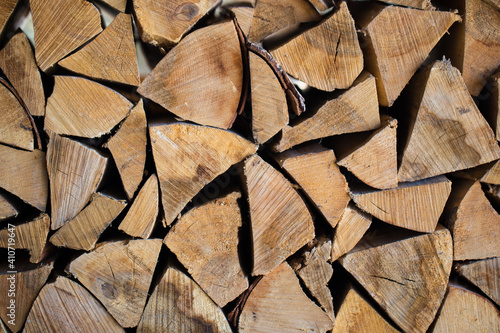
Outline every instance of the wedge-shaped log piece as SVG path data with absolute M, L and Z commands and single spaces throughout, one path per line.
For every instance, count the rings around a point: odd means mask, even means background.
M 247 36 L 250 30 L 252 24 L 255 8 L 251 7 L 242 6 L 240 7 L 231 8 L 231 10 L 234 14 L 236 18 L 238 24 L 242 32 L 245 36 Z
M 114 159 L 121 177 L 124 188 L 128 199 L 132 199 L 143 177 L 144 169 L 146 158 L 147 132 L 147 123 L 142 98 L 137 105 L 130 111 L 130 113 L 114 136 L 106 143 Z
M 397 120 L 388 117 L 383 119 L 382 123 L 382 127 L 375 132 L 360 145 L 356 147 L 344 157 L 338 161 L 338 165 L 346 167 L 351 172 L 359 179 L 369 186 L 379 189 L 388 189 L 397 187 L 398 183 L 397 172 L 397 146 L 396 142 Z
M 5 26 L 5 25 L 12 14 L 18 2 L 18 0 L 5 0 L 0 2 L 0 33 L 2 33 Z
M 0 145 L 0 175 L 5 175 L 0 178 L 0 187 L 15 195 L 27 203 L 35 207 L 41 211 L 45 211 L 49 193 L 49 185 L 45 157 L 45 153 L 39 150 L 35 150 L 31 152 L 24 151 Z
M 297 25 L 301 23 L 316 21 L 321 21 L 321 16 L 311 3 L 306 0 L 257 0 L 255 6 L 255 10 L 250 30 L 248 35 L 248 39 L 253 42 L 258 42 L 268 36 L 285 28 Z
M 444 227 L 438 226 L 435 233 L 422 235 L 359 251 L 346 254 L 340 261 L 344 268 L 349 271 L 387 313 L 391 319 L 406 332 L 425 332 L 434 319 L 445 293 L 451 269 L 453 259 L 451 234 Z
M 26 105 L 31 115 L 36 116 L 45 116 L 45 97 L 40 74 L 29 41 L 24 33 L 20 32 L 16 34 L 0 52 L 0 67 L 20 96 Z
M 90 203 L 73 219 L 64 224 L 56 233 L 51 236 L 50 241 L 54 246 L 63 247 L 79 250 L 84 250 L 89 251 L 93 249 L 99 238 L 102 233 L 119 214 L 125 208 L 125 203 L 116 199 L 99 194 L 95 194 Z
M 254 264 L 252 275 L 265 275 L 314 238 L 314 227 L 312 218 L 304 202 L 292 185 L 285 177 L 257 155 L 253 155 L 246 160 L 244 165 L 250 210 L 253 245 L 253 252 Z
M 498 160 L 488 169 L 480 179 L 480 181 L 485 183 L 497 185 L 500 185 L 500 160 Z
M 454 183 L 454 189 L 450 197 L 451 208 L 449 207 L 452 213 L 449 217 L 448 225 L 453 236 L 454 244 L 454 260 L 468 260 L 481 259 L 495 257 L 500 257 L 500 242 L 497 241 L 500 236 L 500 216 L 491 205 L 484 193 L 479 182 L 468 181 L 460 182 L 458 181 Z
M 411 110 L 414 121 L 411 128 L 398 175 L 399 181 L 413 181 L 459 170 L 469 168 L 495 160 L 500 157 L 500 149 L 491 128 L 481 114 L 467 90 L 459 71 L 446 61 L 437 61 L 418 77 L 413 96 L 422 96 L 421 100 L 416 101 Z
M 125 12 L 127 3 L 127 0 L 103 0 L 103 2 L 116 9 L 121 12 Z
M 354 248 L 355 246 L 361 239 L 370 226 L 373 218 L 369 215 L 362 212 L 351 203 L 344 211 L 339 222 L 338 223 L 333 236 L 331 259 L 332 262 L 336 260 Z
M 248 282 L 241 268 L 238 252 L 238 233 L 242 223 L 240 210 L 237 201 L 242 195 L 238 192 L 233 192 L 225 197 L 211 201 L 201 206 L 194 208 L 180 218 L 165 238 L 164 243 L 177 257 L 180 262 L 186 267 L 193 278 L 218 306 L 222 307 L 235 298 L 248 288 Z
M 135 17 L 141 38 L 145 42 L 162 47 L 171 47 L 178 43 L 181 39 L 196 23 L 201 18 L 213 7 L 219 2 L 216 0 L 198 0 L 194 1 L 190 0 L 159 0 L 155 1 L 145 0 L 133 0 L 133 6 Z
M 45 123 L 45 130 L 60 134 L 92 138 L 101 136 L 110 132 L 112 128 L 125 118 L 129 112 L 132 105 L 126 98 L 114 91 L 98 83 L 82 78 L 66 76 L 55 76 L 55 82 L 54 91 L 48 99 L 47 104 Z
M 139 322 L 143 311 L 162 243 L 160 239 L 152 239 L 148 240 L 136 240 L 104 243 L 93 252 L 81 255 L 71 263 L 69 270 L 106 308 L 122 327 L 135 327 Z
M 23 332 L 31 333 L 46 332 L 79 332 L 83 333 L 88 332 L 123 332 L 123 330 L 113 318 L 105 309 L 87 290 L 77 283 L 59 275 L 54 283 L 47 284 L 40 292 L 34 303 L 26 321 L 26 324 Z
M 59 62 L 60 66 L 74 72 L 91 78 L 127 84 L 137 86 L 140 84 L 139 73 L 133 34 L 131 16 L 126 14 L 120 13 L 103 32 L 87 45 L 77 52 Z
M 362 74 L 352 87 L 340 96 L 325 103 L 312 117 L 303 119 L 293 127 L 289 126 L 285 126 L 282 131 L 282 137 L 274 144 L 273 149 L 278 152 L 281 152 L 294 146 L 307 141 L 340 134 L 373 130 L 380 127 L 380 120 L 375 81 L 374 77 L 368 74 Z
M 35 38 L 35 51 L 37 62 L 42 71 L 46 71 L 61 59 L 102 31 L 99 11 L 92 3 L 82 0 L 30 0 L 30 6 L 33 19 L 33 23 Z
M 2 102 L 0 105 L 0 113 L 2 116 L 0 119 L 0 143 L 31 151 L 34 149 L 34 144 L 33 129 L 28 116 L 16 97 L 9 91 L 7 87 L 0 83 L 0 99 Z
M 390 4 L 393 4 L 408 7 L 421 9 L 428 10 L 433 10 L 434 8 L 430 0 L 378 0 L 378 1 Z
M 366 10 L 366 18 L 362 18 L 359 22 L 364 28 L 367 45 L 365 49 L 366 69 L 377 77 L 377 87 L 380 105 L 391 106 L 414 74 L 428 56 L 430 52 L 453 23 L 460 20 L 460 16 L 454 13 L 430 10 L 423 10 L 394 6 L 382 7 L 381 11 L 372 20 L 373 12 Z
M 134 237 L 140 237 L 144 239 L 149 238 L 155 225 L 159 210 L 159 194 L 158 179 L 155 173 L 148 178 L 148 179 L 137 195 L 125 217 L 120 224 L 119 229 Z
M 50 229 L 50 217 L 46 214 L 42 214 L 30 222 L 17 225 L 14 228 L 15 241 L 13 246 L 10 241 L 12 228 L 7 228 L 0 231 L 0 247 L 4 248 L 25 249 L 29 251 L 30 257 L 30 262 L 35 263 L 39 263 L 42 259 L 48 233 Z
M 318 26 L 305 32 L 271 52 L 273 56 L 283 67 L 288 74 L 316 88 L 327 91 L 332 91 L 336 89 L 345 89 L 350 87 L 363 69 L 363 55 L 359 43 L 354 22 L 345 2 L 342 2 L 338 11 Z
M 247 300 L 239 319 L 238 332 L 302 332 L 306 331 L 313 332 L 325 332 L 329 330 L 333 327 L 333 323 L 326 313 L 324 312 L 307 297 L 302 290 L 298 279 L 291 268 L 285 261 L 264 277 L 253 290 Z
M 249 56 L 251 85 L 252 119 L 252 125 L 253 137 L 257 143 L 262 144 L 267 141 L 282 129 L 288 122 L 288 110 L 286 96 L 282 87 L 274 72 L 264 59 L 250 51 Z
M 202 28 L 190 34 L 178 45 L 170 51 L 144 80 L 138 90 L 141 95 L 152 100 L 180 117 L 200 124 L 218 127 L 227 129 L 231 126 L 236 116 L 242 90 L 243 78 L 243 65 L 239 39 L 234 25 L 231 21 Z
M 106 167 L 107 159 L 93 149 L 73 140 L 56 135 L 50 138 L 47 150 L 47 168 L 50 181 L 52 230 L 57 229 L 76 216 L 89 201 L 98 184 L 100 181 Z
M 0 220 L 7 219 L 13 217 L 17 217 L 18 213 L 17 209 L 13 206 L 11 204 L 5 197 L 4 195 L 0 194 Z
M 256 151 L 257 147 L 250 142 L 231 132 L 209 127 L 193 125 L 185 123 L 173 123 L 168 125 L 154 124 L 150 127 L 150 135 L 153 153 L 161 189 L 161 194 L 166 224 L 169 226 L 186 205 L 202 188 L 228 169 L 232 165 L 239 162 Z
M 442 308 L 436 322 L 433 332 L 438 333 L 467 332 L 496 332 L 500 331 L 500 312 L 495 305 L 482 296 L 459 286 L 450 284 L 448 292 Z
M 350 287 L 345 298 L 340 307 L 337 314 L 333 331 L 333 333 L 350 333 L 367 332 L 390 333 L 397 333 L 399 331 L 392 327 L 367 301 L 354 289 Z
M 276 156 L 276 159 L 282 168 L 300 185 L 307 195 L 325 217 L 332 227 L 336 226 L 343 212 L 350 200 L 348 184 L 336 163 L 336 158 L 334 152 L 319 145 L 311 145 L 298 149 L 293 149 Z
M 498 305 L 500 305 L 500 257 L 464 263 L 459 263 L 457 267 L 457 272 L 478 287 Z
M 141 320 L 137 329 L 137 333 L 176 332 L 230 332 L 232 331 L 222 311 L 203 291 L 198 285 L 187 276 L 181 272 L 173 268 L 168 268 L 160 282 L 156 287 L 148 302 Z
M 12 300 L 12 294 L 9 298 L 9 289 L 11 289 L 11 283 L 16 286 L 15 291 L 16 295 L 15 300 L 15 317 L 14 321 L 6 315 L 11 311 L 9 310 L 4 310 L 0 312 L 0 317 L 8 328 L 15 333 L 20 331 L 27 317 L 33 303 L 52 270 L 53 263 L 37 266 L 31 269 L 18 272 L 14 274 L 9 274 L 9 273 L 0 275 L 0 291 L 1 289 L 0 306 L 4 309 L 9 309 L 11 298 Z

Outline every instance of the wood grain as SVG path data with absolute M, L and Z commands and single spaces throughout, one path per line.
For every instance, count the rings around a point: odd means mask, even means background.
M 34 148 L 34 144 L 33 129 L 29 119 L 23 108 L 15 96 L 11 93 L 7 87 L 0 83 L 0 100 L 2 100 L 0 107 L 0 113 L 2 116 L 0 119 L 0 143 L 23 149 L 32 151 Z
M 458 263 L 456 268 L 457 272 L 478 287 L 499 306 L 500 304 L 500 256 L 495 258 L 493 258 L 470 262 Z

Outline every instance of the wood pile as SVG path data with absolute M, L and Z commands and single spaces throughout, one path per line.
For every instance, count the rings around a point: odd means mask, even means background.
M 500 26 L 500 2 L 496 0 L 342 0 L 1 0 L 0 5 L 0 256 L 0 324 L 5 332 L 500 332 Z

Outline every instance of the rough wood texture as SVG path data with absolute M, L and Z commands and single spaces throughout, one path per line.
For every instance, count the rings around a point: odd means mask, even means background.
M 126 14 L 120 13 L 103 32 L 77 52 L 64 59 L 59 62 L 60 66 L 74 72 L 91 78 L 108 81 L 122 83 L 137 86 L 140 84 L 139 73 L 133 34 L 131 16 Z
M 387 117 L 382 120 L 382 127 L 375 132 L 361 144 L 353 149 L 344 157 L 338 161 L 338 165 L 345 167 L 359 179 L 369 186 L 379 189 L 388 189 L 397 187 L 398 183 L 397 170 L 397 144 L 396 140 L 397 124 L 397 120 Z
M 252 23 L 255 9 L 252 7 L 245 7 L 241 6 L 243 7 L 237 7 L 231 8 L 231 10 L 234 14 L 236 18 L 238 24 L 242 32 L 245 36 L 247 36 L 250 30 Z
M 136 240 L 104 243 L 91 253 L 84 254 L 72 261 L 69 270 L 104 306 L 122 327 L 134 327 L 139 323 L 143 311 L 162 243 L 160 239 L 152 239 L 148 240 Z
M 453 23 L 460 20 L 460 16 L 456 13 L 407 8 L 396 6 L 385 7 L 372 20 L 372 12 L 366 11 L 367 17 L 359 21 L 364 28 L 367 45 L 365 49 L 366 69 L 377 77 L 377 87 L 380 105 L 391 106 L 409 81 L 437 43 Z
M 348 184 L 336 163 L 335 153 L 332 150 L 326 149 L 319 145 L 312 145 L 299 149 L 293 149 L 276 156 L 276 159 L 280 165 L 301 187 L 307 195 L 325 217 L 332 227 L 336 226 L 345 208 L 350 200 Z
M 55 82 L 54 91 L 48 99 L 47 104 L 45 122 L 45 130 L 60 134 L 78 136 L 91 138 L 101 136 L 110 132 L 113 127 L 114 127 L 127 116 L 132 105 L 127 99 L 113 90 L 95 82 L 82 78 L 66 76 L 54 76 Z
M 402 6 L 415 8 L 427 10 L 433 10 L 434 8 L 430 0 L 378 0 L 385 3 L 398 5 Z
M 0 52 L 0 67 L 7 78 L 23 100 L 32 116 L 45 116 L 45 98 L 41 78 L 29 41 L 24 33 L 20 32 L 16 34 Z
M 92 3 L 82 0 L 29 0 L 33 21 L 35 40 L 35 51 L 37 62 L 41 70 L 45 71 L 50 68 L 58 61 L 102 31 L 100 15 L 97 9 Z
M 438 333 L 471 332 L 500 332 L 500 311 L 494 305 L 485 298 L 477 294 L 467 290 L 461 287 L 450 284 L 448 292 L 439 316 L 437 319 L 433 332 Z
M 137 329 L 137 333 L 176 332 L 230 332 L 232 331 L 222 311 L 203 291 L 198 285 L 187 276 L 174 268 L 168 268 L 160 282 L 156 287 L 148 302 L 141 320 Z
M 254 139 L 257 143 L 262 144 L 266 142 L 288 124 L 288 110 L 286 96 L 282 87 L 274 72 L 264 59 L 250 51 L 249 55 L 251 87 L 252 119 L 252 130 Z
M 129 210 L 123 220 L 119 225 L 119 229 L 134 237 L 140 237 L 144 239 L 149 238 L 155 225 L 159 210 L 159 192 L 158 179 L 155 173 L 148 178 L 148 179 L 137 195 Z
M 50 217 L 46 214 L 42 214 L 30 222 L 17 225 L 14 230 L 15 238 L 15 242 L 13 248 L 18 249 L 25 249 L 29 251 L 30 257 L 30 262 L 35 263 L 39 263 L 43 258 L 44 250 L 47 238 L 50 228 Z M 11 247 L 9 244 L 9 235 L 10 233 L 8 229 L 4 229 L 0 231 L 0 247 L 5 248 Z
M 78 142 L 67 138 L 55 135 L 50 138 L 47 150 L 47 168 L 50 181 L 51 215 L 52 224 L 51 227 L 54 231 L 76 216 L 88 202 L 100 181 L 107 163 L 107 159 L 94 150 Z
M 294 146 L 304 142 L 316 139 L 340 134 L 358 132 L 376 129 L 380 127 L 380 120 L 375 81 L 374 77 L 368 74 L 363 74 L 352 87 L 340 96 L 327 102 L 310 118 L 304 118 L 292 127 L 290 126 L 285 126 L 282 131 L 282 136 L 275 144 L 272 148 L 276 151 L 281 152 Z
M 458 273 L 478 287 L 499 306 L 500 304 L 500 257 L 487 259 L 472 262 L 460 263 L 458 264 L 456 269 Z
M 340 219 L 334 232 L 331 256 L 330 260 L 333 262 L 351 250 L 361 239 L 370 226 L 373 218 L 369 215 L 361 211 L 352 204 L 350 204 L 344 211 Z
M 393 189 L 378 191 L 369 190 L 361 191 L 353 191 L 352 198 L 361 209 L 383 221 L 404 228 L 421 232 L 432 233 L 435 229 L 451 191 L 451 182 L 443 176 L 433 178 L 411 183 L 401 183 L 397 188 Z
M 15 217 L 19 214 L 16 208 L 11 205 L 4 195 L 0 194 L 0 220 L 2 220 Z
M 307 297 L 301 289 L 299 281 L 288 263 L 284 262 L 264 277 L 253 290 L 245 304 L 239 320 L 238 328 L 238 332 L 325 332 L 333 327 L 333 323 L 326 313 L 324 312 Z
M 350 87 L 363 68 L 363 56 L 357 36 L 355 25 L 345 2 L 342 2 L 338 11 L 319 25 L 305 32 L 271 52 L 274 57 L 290 75 L 318 89 L 329 91 L 336 89 L 345 89 Z
M 485 0 L 485 2 L 486 2 L 493 6 L 494 7 L 498 8 L 499 10 L 500 8 L 500 0 Z
M 0 119 L 0 143 L 31 151 L 34 149 L 34 144 L 33 129 L 28 116 L 16 97 L 11 93 L 7 87 L 0 83 L 0 99 L 2 102 L 0 105 L 0 113 L 2 116 Z
M 498 160 L 489 168 L 488 169 L 480 179 L 481 182 L 490 184 L 499 185 L 500 185 L 500 160 Z
M 184 123 L 162 124 L 153 124 L 150 128 L 150 138 L 161 190 L 161 194 L 166 224 L 170 225 L 186 205 L 202 188 L 228 169 L 232 165 L 239 162 L 256 151 L 257 147 L 250 142 L 231 132 L 209 127 L 193 125 Z
M 265 275 L 276 267 L 283 261 L 314 238 L 314 225 L 310 214 L 302 199 L 286 178 L 257 155 L 253 155 L 245 161 L 244 167 L 250 212 L 253 243 L 253 268 L 252 275 Z
M 0 187 L 15 195 L 27 203 L 44 212 L 47 204 L 49 193 L 49 183 L 47 174 L 47 170 L 44 151 L 36 150 L 30 152 L 24 151 L 0 145 L 0 175 L 8 175 L 8 177 L 0 177 Z
M 338 311 L 332 333 L 353 333 L 366 332 L 389 333 L 400 332 L 394 328 L 355 290 L 351 287 L 348 292 Z
M 222 198 L 214 200 L 193 209 L 181 217 L 167 235 L 164 241 L 165 245 L 176 255 L 178 260 L 186 267 L 193 278 L 196 282 L 218 306 L 222 307 L 235 298 L 248 288 L 248 282 L 241 268 L 238 250 L 238 237 L 239 229 L 242 225 L 241 214 L 237 201 L 242 195 L 238 192 L 233 192 Z
M 5 0 L 0 2 L 0 33 L 2 33 L 5 26 L 8 20 L 12 14 L 18 2 L 18 0 Z
M 133 198 L 134 194 L 143 178 L 144 169 L 146 158 L 147 132 L 147 121 L 142 98 L 135 107 L 130 112 L 130 113 L 116 133 L 106 144 L 109 149 L 118 168 L 126 194 L 129 200 Z
M 181 39 L 196 23 L 203 16 L 219 1 L 215 0 L 159 0 L 155 1 L 145 0 L 133 0 L 133 6 L 136 23 L 142 40 L 153 45 L 163 47 L 171 47 L 178 43 Z
M 413 90 L 414 96 L 422 96 L 421 101 L 417 101 L 412 108 L 414 122 L 404 152 L 398 175 L 399 181 L 413 181 L 459 170 L 469 168 L 495 160 L 500 157 L 500 149 L 491 128 L 481 114 L 469 93 L 458 70 L 445 61 L 437 61 L 422 74 Z
M 452 213 L 448 220 L 448 226 L 453 236 L 454 244 L 454 260 L 458 260 L 481 259 L 500 256 L 500 242 L 497 241 L 500 236 L 500 216 L 491 205 L 482 190 L 479 182 L 466 181 L 462 182 L 455 181 L 453 191 L 450 197 L 451 207 L 448 208 Z
M 231 21 L 198 29 L 189 35 L 166 55 L 162 60 L 144 80 L 138 90 L 141 95 L 159 104 L 169 111 L 184 119 L 204 125 L 214 126 L 227 129 L 231 126 L 236 116 L 243 84 L 243 65 L 239 39 L 234 25 Z
M 121 12 L 125 12 L 127 3 L 127 0 L 101 0 L 105 3 Z
M 369 293 L 394 321 L 398 325 L 406 332 L 425 332 L 434 319 L 445 293 L 453 260 L 452 238 L 448 230 L 439 226 L 435 233 L 422 235 L 359 251 L 349 253 L 340 259 L 341 263 Z
M 316 21 L 320 21 L 321 17 L 315 8 L 306 0 L 257 0 L 255 6 L 255 10 L 250 30 L 249 29 L 248 39 L 253 42 L 258 42 L 270 35 L 283 29 L 302 23 Z
M 92 250 L 103 232 L 125 207 L 125 202 L 99 194 L 94 194 L 90 203 L 74 218 L 69 221 L 65 224 L 51 236 L 50 241 L 55 246 L 88 251 Z
M 59 276 L 54 283 L 47 284 L 40 292 L 34 303 L 26 321 L 26 324 L 23 332 L 31 333 L 48 332 L 76 332 L 83 333 L 91 331 L 94 332 L 123 332 L 123 330 L 108 312 L 104 308 L 85 288 L 65 277 Z

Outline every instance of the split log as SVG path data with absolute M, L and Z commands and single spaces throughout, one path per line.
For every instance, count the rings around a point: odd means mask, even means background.
M 250 213 L 253 244 L 253 265 L 252 276 L 266 275 L 292 254 L 314 238 L 314 225 L 310 214 L 305 204 L 300 196 L 284 176 L 263 160 L 256 154 L 246 159 L 244 168 Z
M 162 243 L 160 239 L 152 239 L 148 240 L 138 240 L 104 243 L 94 251 L 80 256 L 71 263 L 69 270 L 104 306 L 122 327 L 135 327 L 139 322 L 143 312 Z
M 121 12 L 125 12 L 127 3 L 127 0 L 101 0 L 105 3 L 112 7 Z
M 398 174 L 399 181 L 413 181 L 463 169 L 469 168 L 495 160 L 500 157 L 500 149 L 491 128 L 481 114 L 467 90 L 459 71 L 446 61 L 438 61 L 421 73 L 412 92 L 414 96 L 422 96 L 420 100 L 416 101 L 411 109 L 413 121 Z
M 437 333 L 446 332 L 496 332 L 500 331 L 500 311 L 494 305 L 485 298 L 462 287 L 450 284 L 448 292 L 442 308 L 435 324 L 433 332 Z
M 310 145 L 302 148 L 290 150 L 276 156 L 275 158 L 283 169 L 290 174 L 320 211 L 333 228 L 336 226 L 342 215 L 350 200 L 348 184 L 336 163 L 334 152 L 319 145 Z
M 242 195 L 238 192 L 233 192 L 225 197 L 211 201 L 201 206 L 194 208 L 180 218 L 167 235 L 164 241 L 165 245 L 176 255 L 178 260 L 186 267 L 195 281 L 219 307 L 223 307 L 229 302 L 233 300 L 249 287 L 248 281 L 244 274 L 240 265 L 240 260 L 238 252 L 238 237 L 239 229 L 242 225 L 241 213 L 237 201 Z
M 13 206 L 11 204 L 5 197 L 4 195 L 0 194 L 0 221 L 5 219 L 17 217 L 18 213 L 17 209 Z
M 482 190 L 479 182 L 456 180 L 454 184 L 453 190 L 450 196 L 450 204 L 447 209 L 450 213 L 447 217 L 448 227 L 453 235 L 454 247 L 454 260 L 474 260 L 500 256 L 500 244 L 497 239 L 500 235 L 500 216 L 491 205 Z
M 159 196 L 158 179 L 155 173 L 148 178 L 148 179 L 137 195 L 129 210 L 123 220 L 120 224 L 118 229 L 134 237 L 139 237 L 146 239 L 150 237 L 155 225 L 159 210 Z
M 0 307 L 4 310 L 0 312 L 0 317 L 7 327 L 14 333 L 19 332 L 23 326 L 34 301 L 45 283 L 52 270 L 53 264 L 52 261 L 50 264 L 31 267 L 27 270 L 19 271 L 16 273 L 11 273 L 8 271 L 4 274 L 0 275 L 0 290 L 2 290 L 0 301 Z M 3 309 L 9 309 L 11 299 L 15 299 L 15 319 L 13 320 L 8 316 L 8 312 Z M 9 292 L 12 282 L 15 286 L 15 298 L 9 296 Z
M 490 184 L 499 185 L 500 185 L 500 160 L 498 160 L 489 168 L 488 169 L 480 179 L 481 182 Z
M 46 242 L 50 227 L 50 217 L 46 214 L 41 214 L 40 216 L 29 222 L 17 225 L 13 229 L 11 224 L 6 229 L 0 230 L 0 247 L 4 248 L 25 249 L 29 251 L 30 257 L 30 262 L 34 263 L 38 263 L 44 259 L 44 250 L 46 247 Z M 15 236 L 15 240 L 14 245 L 11 245 L 9 241 L 12 230 Z
M 429 10 L 433 10 L 435 9 L 432 5 L 431 1 L 429 0 L 378 0 L 378 1 L 386 3 L 409 7 L 420 9 Z
M 458 263 L 456 268 L 457 272 L 479 288 L 498 305 L 500 305 L 500 257 L 488 259 L 464 263 Z
M 89 204 L 74 218 L 68 221 L 51 236 L 50 241 L 55 246 L 88 251 L 92 250 L 103 232 L 125 207 L 125 203 L 116 199 L 95 193 Z
M 238 24 L 244 36 L 247 36 L 250 30 L 252 24 L 255 8 L 253 7 L 248 7 L 240 6 L 242 7 L 237 7 L 231 8 L 231 10 L 235 16 Z
M 200 126 L 183 123 L 162 124 L 151 124 L 150 129 L 150 138 L 161 190 L 161 194 L 166 224 L 170 225 L 186 205 L 202 188 L 228 169 L 232 165 L 239 162 L 256 151 L 257 147 L 250 142 L 231 132 L 210 127 Z
M 326 313 L 324 312 L 307 297 L 301 289 L 299 281 L 288 263 L 284 262 L 275 268 L 270 273 L 263 277 L 251 293 L 245 304 L 239 319 L 238 332 L 302 332 L 306 331 L 317 332 L 325 332 L 333 328 L 333 323 Z
M 451 182 L 444 176 L 437 177 L 411 183 L 401 183 L 397 188 L 393 189 L 378 191 L 369 190 L 353 191 L 352 196 L 355 203 L 364 211 L 387 223 L 415 231 L 431 233 L 435 230 L 436 226 L 445 206 L 451 191 Z
M 3 31 L 7 22 L 11 16 L 15 9 L 18 2 L 18 0 L 5 0 L 0 3 L 0 34 L 4 32 Z
M 24 33 L 20 32 L 16 34 L 0 52 L 0 67 L 12 85 L 16 90 L 26 105 L 29 111 L 32 116 L 45 116 L 45 97 L 40 74 L 29 41 Z
M 133 34 L 131 16 L 126 14 L 120 13 L 103 32 L 77 52 L 62 60 L 58 64 L 62 67 L 79 74 L 95 79 L 121 83 L 137 86 L 140 84 L 139 73 Z
M 460 21 L 460 16 L 454 13 L 429 10 L 423 10 L 393 6 L 378 6 L 373 9 L 379 13 L 373 18 L 373 11 L 367 10 L 362 11 L 365 16 L 356 21 L 361 25 L 366 36 L 363 40 L 366 46 L 364 50 L 366 70 L 376 76 L 378 95 L 380 104 L 384 106 L 391 106 L 414 74 L 427 57 L 429 53 L 454 22 Z
M 280 63 L 287 73 L 313 87 L 327 91 L 332 91 L 336 89 L 345 89 L 350 87 L 363 69 L 363 55 L 358 40 L 354 21 L 345 2 L 341 2 L 339 10 L 319 25 L 303 33 L 271 52 L 274 58 Z
M 32 13 L 35 43 L 35 53 L 37 62 L 41 70 L 45 72 L 60 60 L 102 31 L 100 15 L 97 9 L 92 3 L 82 0 L 30 0 L 30 8 Z
M 147 123 L 142 98 L 131 111 L 114 136 L 107 142 L 106 146 L 110 151 L 116 164 L 121 177 L 124 188 L 128 199 L 132 199 L 143 177 L 146 158 L 147 134 Z
M 47 332 L 53 331 L 58 332 L 117 332 L 125 332 L 105 309 L 85 288 L 65 277 L 59 276 L 54 283 L 47 284 L 43 287 L 35 301 L 27 318 L 25 327 L 23 331 L 28 333 Z
M 453 259 L 452 239 L 448 230 L 439 226 L 433 234 L 426 234 L 363 250 L 351 252 L 340 258 L 340 262 L 346 270 L 352 274 L 356 279 L 368 292 L 396 324 L 406 332 L 425 332 L 433 321 L 445 294 Z M 401 256 L 404 252 L 403 261 Z
M 152 100 L 183 119 L 192 121 L 200 124 L 218 127 L 226 129 L 231 127 L 236 117 L 242 91 L 243 81 L 243 70 L 242 55 L 239 38 L 235 26 L 231 21 L 199 29 L 188 35 L 174 48 L 170 51 L 144 80 L 138 90 L 141 95 Z
M 231 329 L 221 309 L 204 293 L 202 289 L 187 276 L 181 272 L 174 268 L 168 268 L 164 274 L 160 282 L 156 287 L 147 304 L 144 313 L 137 329 L 137 333 L 176 332 L 231 332 Z
M 52 224 L 51 227 L 54 231 L 76 216 L 89 201 L 93 192 L 96 190 L 97 186 L 100 181 L 106 167 L 107 159 L 93 149 L 73 140 L 56 135 L 51 137 L 47 150 L 47 168 L 50 181 L 51 215 Z
M 153 45 L 163 47 L 169 48 L 178 43 L 183 37 L 196 23 L 201 18 L 212 8 L 219 2 L 216 0 L 202 0 L 196 1 L 174 0 L 158 0 L 152 2 L 148 0 L 133 0 L 133 7 L 136 23 L 142 40 Z
M 363 73 L 358 79 L 351 88 L 337 98 L 331 100 L 325 103 L 314 115 L 309 118 L 302 118 L 295 126 L 285 126 L 282 131 L 282 136 L 272 147 L 274 151 L 281 152 L 294 146 L 307 141 L 340 134 L 366 131 L 376 129 L 380 127 L 380 120 L 376 89 L 375 78 L 369 74 Z
M 29 152 L 11 148 L 0 144 L 0 174 L 5 176 L 0 178 L 0 187 L 15 195 L 25 202 L 43 212 L 45 211 L 49 194 L 49 183 L 47 174 L 47 170 L 44 152 L 39 150 Z
M 47 101 L 46 115 L 45 120 L 45 130 L 60 134 L 92 138 L 101 136 L 110 132 L 112 128 L 125 118 L 133 105 L 127 99 L 113 90 L 95 82 L 82 78 L 66 76 L 54 76 L 55 82 L 54 91 Z

